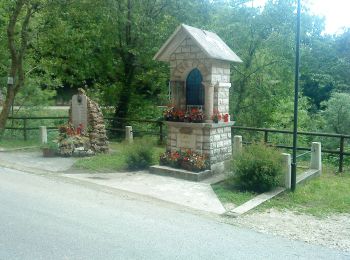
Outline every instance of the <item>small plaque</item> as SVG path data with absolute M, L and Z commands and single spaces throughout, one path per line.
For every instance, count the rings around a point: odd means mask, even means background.
M 179 132 L 183 134 L 192 134 L 193 129 L 188 127 L 183 127 L 179 129 Z
M 177 147 L 180 149 L 188 149 L 195 150 L 196 148 L 196 136 L 188 134 L 181 133 L 177 135 Z
M 13 77 L 8 77 L 7 80 L 7 84 L 9 85 L 13 85 L 14 84 L 14 80 Z

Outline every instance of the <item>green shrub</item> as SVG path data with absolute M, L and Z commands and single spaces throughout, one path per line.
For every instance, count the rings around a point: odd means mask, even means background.
M 136 138 L 134 142 L 134 143 L 129 145 L 129 146 L 126 150 L 126 154 L 125 161 L 126 159 L 127 168 L 130 170 L 139 170 L 148 168 L 150 165 L 154 164 L 155 145 L 153 141 L 149 139 L 142 138 L 142 139 L 137 140 Z
M 233 181 L 237 184 L 240 189 L 249 191 L 260 192 L 270 191 L 273 188 L 278 186 L 282 177 L 282 166 L 281 153 L 272 148 L 267 147 L 263 144 L 253 144 L 244 148 L 241 154 L 237 155 L 233 160 L 232 177 Z

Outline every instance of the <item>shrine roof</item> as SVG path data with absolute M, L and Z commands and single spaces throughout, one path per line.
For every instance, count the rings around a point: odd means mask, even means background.
M 190 37 L 205 54 L 210 58 L 234 62 L 243 62 L 226 44 L 218 35 L 212 32 L 200 29 L 183 24 L 181 24 L 170 37 L 163 45 L 154 57 L 153 59 L 161 61 L 169 61 L 171 55 L 176 49 L 183 41 L 186 37 Z

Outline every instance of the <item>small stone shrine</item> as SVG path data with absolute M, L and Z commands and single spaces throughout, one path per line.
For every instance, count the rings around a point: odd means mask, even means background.
M 71 122 L 75 129 L 81 128 L 81 130 L 87 132 L 90 140 L 90 144 L 91 148 L 95 153 L 108 152 L 108 140 L 107 136 L 102 112 L 98 104 L 85 95 L 85 91 L 79 87 L 77 95 L 73 95 L 69 112 L 69 118 Z
M 232 154 L 231 133 L 231 127 L 234 125 L 229 116 L 229 90 L 231 86 L 230 79 L 230 63 L 233 62 L 239 63 L 243 61 L 214 33 L 182 24 L 176 30 L 165 43 L 154 57 L 155 60 L 169 62 L 170 66 L 171 105 L 177 111 L 185 111 L 180 113 L 186 113 L 190 114 L 193 110 L 202 112 L 204 119 L 202 123 L 167 121 L 168 130 L 167 151 L 184 151 L 190 149 L 200 154 L 206 155 L 209 161 L 211 171 L 214 172 L 224 170 L 224 162 L 230 159 Z M 212 119 L 216 119 L 214 123 Z M 222 116 L 225 120 L 221 119 Z

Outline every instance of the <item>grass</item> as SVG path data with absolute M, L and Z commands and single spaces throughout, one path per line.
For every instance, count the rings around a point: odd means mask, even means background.
M 273 208 L 282 210 L 286 209 L 301 213 L 309 214 L 319 217 L 324 217 L 336 213 L 350 213 L 350 170 L 342 174 L 335 174 L 336 170 L 335 166 L 325 165 L 321 176 L 310 180 L 303 184 L 297 185 L 296 191 L 294 193 L 288 191 L 264 203 L 255 209 L 261 211 Z M 233 203 L 237 205 L 242 204 L 255 196 L 256 194 L 245 192 L 241 192 L 235 188 L 233 184 L 226 181 L 213 185 L 213 188 L 220 200 L 224 203 Z
M 336 172 L 335 168 L 327 165 L 324 169 L 322 175 L 303 184 L 298 185 L 295 192 L 286 192 L 281 195 L 274 198 L 259 207 L 258 210 L 263 210 L 268 208 L 287 209 L 320 217 L 329 215 L 335 213 L 350 213 L 350 172 L 347 172 L 340 175 L 333 174 Z
M 76 169 L 85 170 L 92 172 L 99 172 L 103 173 L 117 171 L 122 171 L 127 170 L 126 155 L 128 149 L 130 145 L 123 142 L 119 143 L 115 142 L 111 142 L 110 147 L 111 153 L 107 154 L 100 154 L 93 157 L 85 158 L 78 159 L 75 163 L 73 167 Z M 165 148 L 160 146 L 156 146 L 154 150 L 153 158 L 154 164 L 158 163 L 159 155 L 165 151 Z
M 0 147 L 6 149 L 13 149 L 26 147 L 37 146 L 39 147 L 39 141 L 34 139 L 29 140 L 25 141 L 20 139 L 3 139 L 1 140 L 0 141 Z
M 226 203 L 232 203 L 236 205 L 240 205 L 253 198 L 256 194 L 249 192 L 243 192 L 238 190 L 233 184 L 228 181 L 225 181 L 212 185 L 212 188 L 219 198 L 221 202 Z

